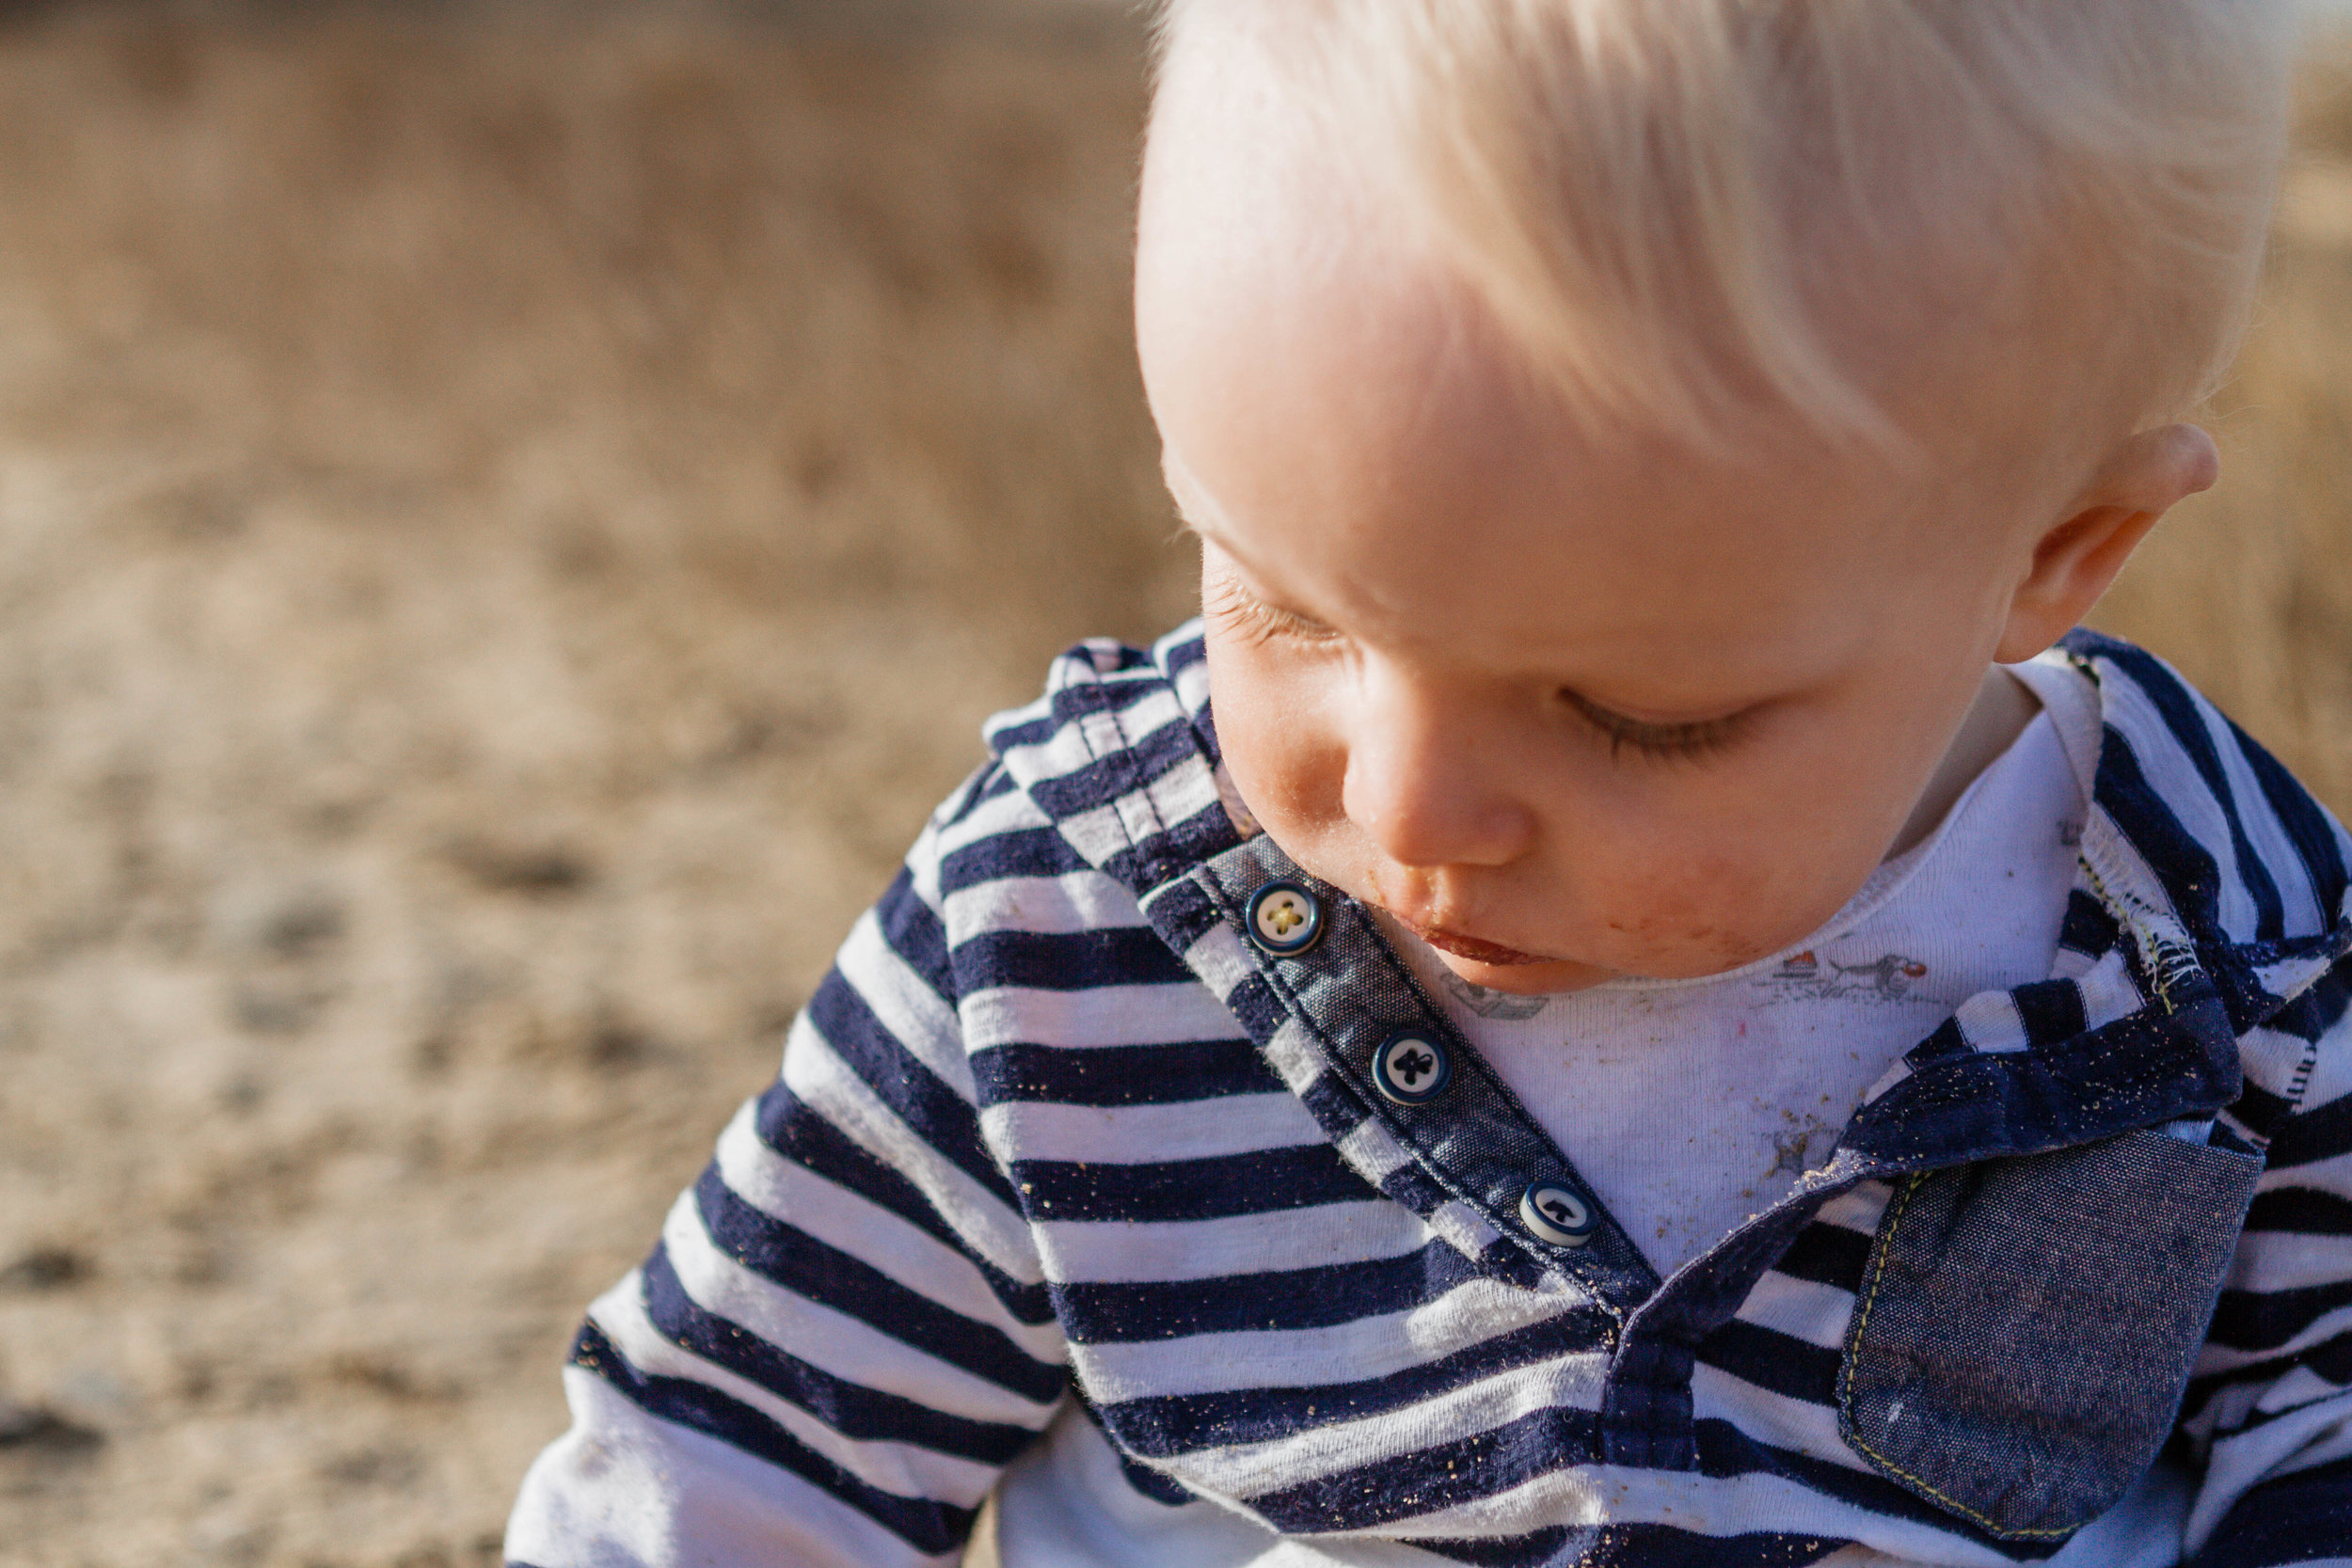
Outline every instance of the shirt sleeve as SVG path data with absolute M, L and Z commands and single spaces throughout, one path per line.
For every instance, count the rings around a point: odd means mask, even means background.
M 1031 1239 L 1008 1180 L 985 1148 L 960 1030 L 936 878 L 940 821 L 933 822 L 892 889 L 858 924 L 788 1037 L 780 1079 L 733 1118 L 702 1179 L 674 1205 L 649 1259 L 591 1307 L 564 1375 L 574 1424 L 530 1469 L 508 1528 L 507 1560 L 538 1568 L 643 1568 L 753 1562 L 800 1568 L 876 1568 L 959 1562 L 978 1507 L 1002 1468 L 1051 1421 L 1064 1394 L 1063 1348 Z
M 2240 1108 L 2247 1125 L 2269 1137 L 2268 1163 L 2184 1408 L 2185 1438 L 2207 1456 L 2204 1481 L 2187 1528 L 2188 1560 L 2202 1568 L 2269 1568 L 2283 1564 L 2352 1563 L 2352 959 L 2339 964 L 2250 1041 L 2249 1055 L 2279 1062 L 2283 1094 L 2251 1085 Z

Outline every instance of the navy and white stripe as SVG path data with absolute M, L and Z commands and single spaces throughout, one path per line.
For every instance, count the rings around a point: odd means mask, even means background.
M 2195 1494 L 2168 1516 L 2197 1562 L 2231 1568 L 2352 1558 L 2352 931 L 2345 900 L 2352 842 L 2262 751 L 2148 654 L 2080 634 L 2063 656 L 2096 682 L 2105 721 L 2078 881 L 2052 978 L 1968 1001 L 1875 1088 L 1826 1169 L 1665 1285 L 1607 1217 L 1588 1247 L 1553 1246 L 1516 1219 L 1525 1183 L 1576 1175 L 1461 1046 L 1460 1081 L 1426 1106 L 1391 1103 L 1372 1086 L 1369 1053 L 1401 1025 L 1451 1034 L 1359 913 L 1330 896 L 1330 933 L 1305 958 L 1271 957 L 1245 941 L 1240 915 L 1252 889 L 1297 871 L 1234 810 L 1220 778 L 1197 627 L 1145 652 L 1092 642 L 1063 657 L 1042 700 L 991 725 L 996 759 L 944 807 L 791 1033 L 780 1079 L 728 1127 L 709 1171 L 675 1206 L 650 1259 L 593 1307 L 567 1373 L 577 1424 L 532 1469 L 509 1536 L 509 1557 L 547 1568 L 626 1562 L 947 1563 L 1009 1461 L 1119 1478 L 1120 1507 L 1168 1528 L 1311 1535 L 1334 1563 L 2122 1562 L 2104 1540 L 2003 1540 L 1885 1475 L 1840 1435 L 1838 1374 L 1883 1216 L 1911 1173 L 2157 1129 L 2268 1159 L 2169 1454 Z

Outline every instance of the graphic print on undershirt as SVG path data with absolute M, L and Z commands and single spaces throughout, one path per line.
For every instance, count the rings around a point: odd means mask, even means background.
M 1836 918 L 1792 947 L 1724 974 L 1682 981 L 1617 980 L 1576 993 L 1526 997 L 1479 987 L 1456 977 L 1436 952 L 1385 917 L 1382 928 L 1423 986 L 1573 1163 L 1661 1274 L 1670 1274 L 1786 1194 L 1805 1170 L 1822 1164 L 1869 1085 L 1972 995 L 2049 976 L 2071 887 L 2086 801 L 2069 752 L 2082 753 L 2072 693 L 2051 689 L 2042 710 L 1971 785 L 1927 841 L 1880 867 Z M 2081 677 L 2035 668 L 2030 686 Z

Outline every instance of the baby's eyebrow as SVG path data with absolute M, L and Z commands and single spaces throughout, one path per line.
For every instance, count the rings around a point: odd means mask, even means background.
M 1163 440 L 1162 467 L 1164 480 L 1184 525 L 1194 531 L 1213 538 L 1232 533 L 1230 517 L 1219 502 L 1184 462 L 1173 444 Z

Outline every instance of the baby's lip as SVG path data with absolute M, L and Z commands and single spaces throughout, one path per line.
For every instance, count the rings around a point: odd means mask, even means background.
M 1557 961 L 1543 955 L 1533 954 L 1450 930 L 1441 927 L 1426 925 L 1390 910 L 1391 914 L 1430 946 L 1474 962 L 1499 967 L 1523 966 Z

